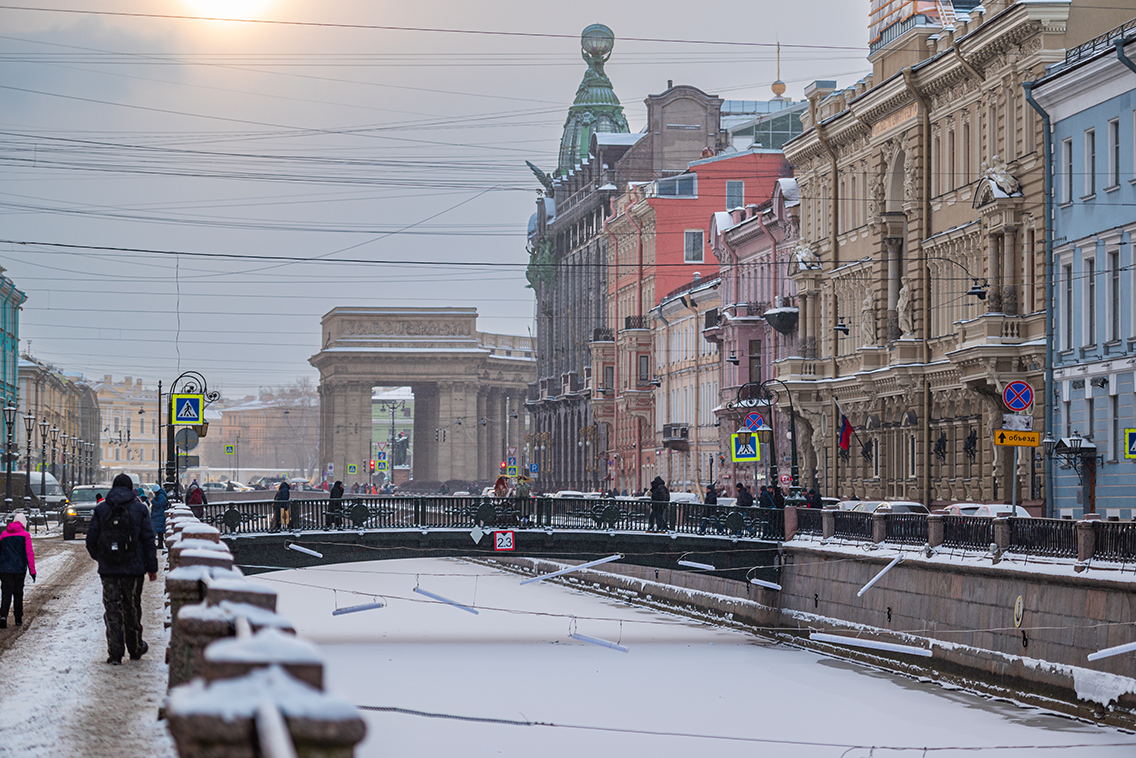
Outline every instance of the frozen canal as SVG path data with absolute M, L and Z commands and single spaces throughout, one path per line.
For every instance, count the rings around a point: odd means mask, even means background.
M 498 720 L 542 722 L 556 727 L 453 720 L 390 712 L 364 712 L 370 730 L 359 756 L 567 756 L 648 755 L 658 758 L 698 755 L 848 758 L 875 755 L 941 756 L 988 755 L 1000 758 L 1038 755 L 1037 747 L 1060 747 L 1042 754 L 1109 758 L 1136 755 L 1136 736 L 986 699 L 767 642 L 746 633 L 708 626 L 545 582 L 522 586 L 516 575 L 457 560 L 425 559 L 363 563 L 259 575 L 279 591 L 279 609 L 326 656 L 328 688 L 358 704 Z M 386 608 L 332 617 L 334 608 L 372 602 L 374 598 L 348 591 L 379 594 Z M 626 654 L 570 638 L 573 615 L 577 633 L 616 642 L 630 649 Z M 417 587 L 478 608 L 478 616 L 439 603 L 413 591 Z

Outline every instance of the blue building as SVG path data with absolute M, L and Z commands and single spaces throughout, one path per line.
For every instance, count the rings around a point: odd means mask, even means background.
M 19 345 L 19 311 L 27 296 L 17 289 L 12 281 L 3 275 L 4 269 L 0 267 L 0 359 L 2 363 L 0 367 L 0 407 L 17 404 L 18 373 L 17 368 Z
M 1053 418 L 1049 432 L 1056 441 L 1050 514 L 1075 519 L 1092 510 L 1104 517 L 1132 518 L 1136 502 L 1136 324 L 1136 257 L 1132 248 L 1136 227 L 1136 62 L 1136 20 L 1067 53 L 1064 61 L 1047 68 L 1046 75 L 1031 86 L 1034 99 L 1048 115 L 1052 126 L 1052 283 L 1051 314 Z

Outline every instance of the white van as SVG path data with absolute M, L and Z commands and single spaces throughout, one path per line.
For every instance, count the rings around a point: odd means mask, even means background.
M 61 509 L 69 502 L 63 489 L 56 478 L 48 472 L 32 471 L 30 475 L 30 485 L 33 493 L 38 497 L 44 492 L 45 510 L 53 511 Z M 46 482 L 43 480 L 46 475 Z

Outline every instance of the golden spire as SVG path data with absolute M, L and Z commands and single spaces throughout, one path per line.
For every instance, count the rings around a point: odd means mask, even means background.
M 775 99 L 781 99 L 786 89 L 786 84 L 781 80 L 780 63 L 780 44 L 778 40 L 777 45 L 777 80 L 772 84 L 771 88 L 775 96 Z

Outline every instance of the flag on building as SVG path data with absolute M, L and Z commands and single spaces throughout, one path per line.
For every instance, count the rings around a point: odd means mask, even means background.
M 842 414 L 842 419 L 839 442 L 840 448 L 846 451 L 849 449 L 851 437 L 853 432 L 852 426 L 847 417 Z

